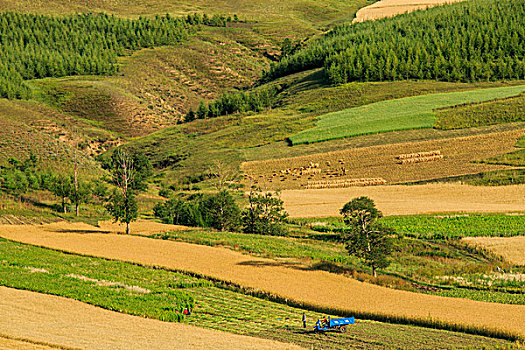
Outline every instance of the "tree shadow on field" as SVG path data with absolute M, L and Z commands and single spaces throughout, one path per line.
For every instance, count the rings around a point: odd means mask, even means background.
M 237 263 L 237 265 L 245 266 L 264 267 L 281 267 L 290 268 L 298 270 L 306 271 L 310 270 L 310 268 L 298 262 L 282 261 L 283 262 L 277 261 L 266 261 L 254 260 L 252 261 L 248 261 Z
M 75 229 L 57 229 L 52 231 L 52 232 L 63 233 L 84 234 L 109 234 L 113 233 L 111 231 L 95 230 Z
M 262 267 L 281 267 L 293 269 L 303 271 L 324 271 L 336 274 L 344 275 L 350 273 L 354 271 L 353 269 L 349 269 L 337 264 L 330 262 L 321 262 L 315 263 L 311 265 L 305 265 L 305 263 L 289 261 L 269 261 L 251 260 L 253 261 L 248 261 L 237 263 L 237 265 L 245 266 Z

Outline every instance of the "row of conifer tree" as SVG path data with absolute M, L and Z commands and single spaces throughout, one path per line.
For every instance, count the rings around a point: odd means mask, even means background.
M 352 81 L 377 81 L 411 79 L 434 79 L 442 81 L 459 81 L 468 82 L 507 79 L 525 79 L 525 2 L 521 0 L 473 0 L 465 2 L 437 7 L 426 11 L 419 11 L 391 18 L 355 24 L 340 25 L 323 37 L 312 41 L 304 48 L 274 64 L 266 74 L 267 80 L 309 69 L 323 67 L 332 83 L 344 83 Z

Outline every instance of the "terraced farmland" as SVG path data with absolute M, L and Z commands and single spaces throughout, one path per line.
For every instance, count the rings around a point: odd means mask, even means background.
M 244 287 L 267 292 L 302 305 L 309 305 L 343 314 L 351 314 L 384 320 L 402 321 L 460 330 L 512 337 L 525 337 L 525 325 L 515 322 L 525 311 L 525 306 L 479 302 L 463 299 L 452 299 L 395 290 L 359 282 L 345 277 L 322 271 L 312 271 L 294 268 L 284 263 L 273 260 L 248 256 L 225 249 L 200 246 L 133 236 L 98 234 L 76 234 L 70 231 L 55 232 L 58 226 L 51 224 L 40 228 L 34 226 L 26 227 L 16 226 L 2 227 L 0 232 L 3 237 L 31 244 L 87 255 L 115 259 L 148 265 L 161 266 L 171 269 L 187 271 L 238 284 Z M 70 223 L 70 230 L 75 227 Z
M 409 215 L 414 214 L 471 212 L 484 213 L 525 211 L 525 203 L 523 199 L 525 195 L 525 185 L 493 186 L 476 186 L 456 184 L 429 184 L 409 186 L 401 185 L 343 188 L 333 188 L 314 190 L 284 190 L 281 194 L 285 208 L 292 217 L 332 217 L 340 215 L 340 210 L 344 204 L 353 198 L 361 196 L 367 196 L 374 200 L 378 208 L 386 215 Z
M 437 349 L 499 346 L 510 345 L 509 341 L 425 328 L 360 320 L 345 334 L 316 334 L 310 330 L 316 319 L 323 317 L 321 313 L 304 310 L 245 295 L 205 280 L 158 269 L 152 269 L 115 261 L 64 254 L 51 250 L 0 240 L 0 249 L 4 260 L 0 268 L 0 285 L 4 285 L 63 296 L 124 313 L 133 313 L 157 319 L 163 314 L 181 315 L 174 299 L 165 296 L 179 291 L 192 296 L 195 301 L 192 315 L 184 318 L 184 324 L 165 323 L 109 312 L 70 300 L 6 288 L 0 288 L 0 314 L 3 315 L 10 310 L 18 310 L 2 326 L 3 333 L 0 338 L 2 345 L 2 335 L 21 336 L 29 341 L 61 345 L 78 346 L 82 343 L 90 348 L 117 346 L 114 341 L 123 342 L 131 347 L 146 346 L 159 347 L 169 339 L 175 344 L 186 349 L 191 347 L 222 348 L 228 344 L 246 349 L 272 348 L 295 349 L 293 345 L 261 340 L 254 337 L 295 344 L 311 349 L 346 349 L 350 346 L 365 349 L 385 348 L 394 343 L 403 343 L 405 349 Z M 103 330 L 92 333 L 88 339 L 86 333 L 73 330 L 73 318 L 77 317 L 84 330 L 102 326 Z M 35 317 L 35 313 L 44 314 L 45 323 L 33 328 L 30 319 Z M 148 304 L 149 308 L 143 308 L 149 300 L 157 296 L 164 299 L 164 304 Z M 302 329 L 300 323 L 303 311 L 307 315 L 308 329 Z M 100 303 L 99 296 L 112 300 L 110 304 Z M 162 332 L 154 337 L 144 337 L 144 330 L 156 334 Z M 60 335 L 65 329 L 71 334 L 66 338 Z M 127 300 L 126 308 L 120 308 L 122 300 Z M 32 309 L 24 308 L 24 303 L 32 303 Z M 232 334 L 206 330 L 202 328 L 228 332 Z M 134 289 L 125 288 L 129 284 L 136 285 Z M 93 283 L 94 278 L 105 283 Z M 134 326 L 121 329 L 125 324 Z M 85 276 L 84 280 L 72 276 Z M 191 338 L 193 344 L 185 344 Z
M 439 108 L 447 107 L 469 103 L 476 103 L 515 96 L 525 92 L 525 85 L 511 87 L 480 89 L 471 91 L 450 93 L 435 94 L 397 99 L 380 102 L 327 114 L 319 117 L 315 127 L 304 131 L 290 137 L 290 141 L 294 144 L 311 143 L 368 134 L 413 129 L 432 128 L 437 119 L 434 111 Z

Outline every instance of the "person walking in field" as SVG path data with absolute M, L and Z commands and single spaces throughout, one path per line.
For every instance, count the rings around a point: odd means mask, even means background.
M 304 312 L 303 311 L 302 320 L 303 324 L 303 328 L 306 328 L 306 316 Z

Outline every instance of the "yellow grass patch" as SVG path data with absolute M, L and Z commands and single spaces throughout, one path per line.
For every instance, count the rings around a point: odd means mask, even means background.
M 260 186 L 264 189 L 290 189 L 307 188 L 308 181 L 323 181 L 345 179 L 374 178 L 382 178 L 389 184 L 435 179 L 501 169 L 509 169 L 509 167 L 474 163 L 471 162 L 504 154 L 515 150 L 514 146 L 518 138 L 524 134 L 525 129 L 503 132 L 439 140 L 392 144 L 368 147 L 356 148 L 297 157 L 243 163 L 242 168 L 247 175 L 248 181 Z M 290 169 L 309 169 L 309 164 L 319 164 L 315 173 L 286 172 Z M 408 157 L 402 165 L 399 157 Z
M 293 267 L 275 260 L 253 257 L 226 249 L 134 236 L 107 234 L 78 234 L 70 232 L 51 232 L 47 226 L 14 226 L 0 226 L 0 235 L 9 239 L 71 252 L 165 267 L 192 272 L 235 283 L 247 287 L 268 292 L 289 299 L 303 302 L 309 305 L 344 310 L 350 315 L 354 312 L 363 312 L 427 320 L 437 320 L 450 323 L 465 324 L 473 327 L 502 330 L 525 337 L 525 322 L 516 322 L 524 317 L 525 306 L 481 302 L 464 299 L 449 298 L 390 289 L 357 281 L 343 276 L 323 271 L 315 271 Z M 126 330 L 135 330 L 135 327 L 126 323 Z M 152 335 L 149 339 L 156 339 L 157 335 Z M 4 317 L 4 323 L 11 324 Z M 0 298 L 0 306 L 4 298 Z
M 509 262 L 516 265 L 525 265 L 525 236 L 518 236 L 514 237 L 469 237 L 462 239 L 471 244 L 477 245 L 487 249 L 505 258 Z M 525 233 L 525 226 L 524 228 L 524 235 Z
M 465 0 L 382 0 L 359 10 L 356 15 L 354 22 L 361 22 L 369 20 L 375 20 L 387 17 L 391 17 L 405 13 L 428 8 L 449 3 L 459 2 Z
M 284 207 L 292 217 L 319 217 L 340 216 L 339 212 L 345 203 L 356 197 L 367 196 L 374 200 L 378 208 L 386 215 L 400 215 L 451 212 L 498 212 L 525 211 L 525 185 L 500 186 L 496 187 L 475 186 L 456 184 L 427 184 L 423 185 L 406 186 L 402 185 L 386 186 L 342 188 L 334 188 L 310 190 L 286 190 L 281 193 L 281 197 L 284 202 Z
M 11 339 L 0 336 L 0 348 L 4 341 L 22 345 L 36 343 L 35 349 L 47 349 L 46 344 L 53 348 L 98 349 L 244 349 L 299 349 L 299 347 L 267 340 L 231 334 L 214 330 L 203 329 L 188 325 L 158 321 L 106 310 L 65 298 L 0 287 L 0 332 Z

